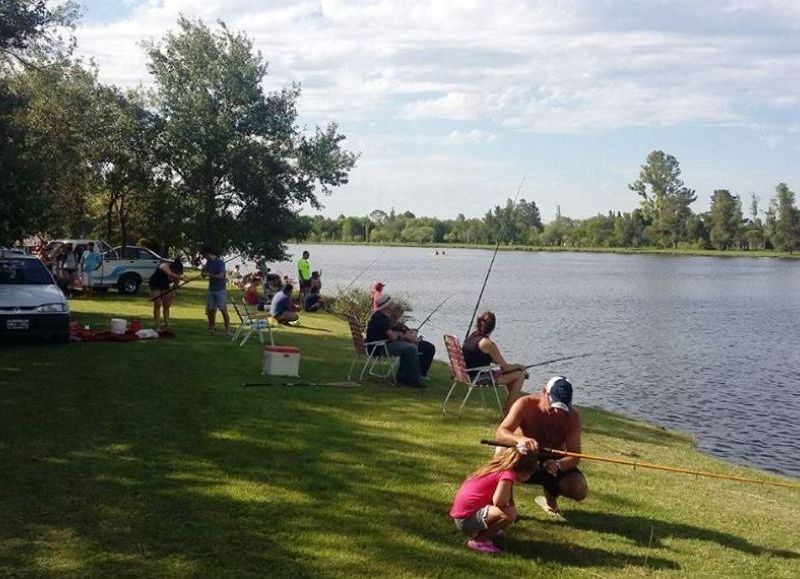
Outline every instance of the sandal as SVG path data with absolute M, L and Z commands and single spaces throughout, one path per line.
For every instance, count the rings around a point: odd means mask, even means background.
M 546 497 L 540 495 L 540 496 L 535 497 L 534 502 L 546 513 L 550 516 L 562 520 L 566 520 L 562 512 L 558 507 L 554 508 L 548 504 Z
M 502 550 L 495 546 L 492 541 L 477 541 L 473 539 L 467 540 L 466 546 L 470 549 L 474 551 L 494 556 L 498 556 L 502 554 Z

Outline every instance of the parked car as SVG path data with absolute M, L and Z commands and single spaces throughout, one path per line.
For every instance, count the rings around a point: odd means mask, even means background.
M 56 284 L 54 278 L 45 266 L 38 258 L 11 251 L 0 251 L 0 340 L 11 341 L 26 339 L 49 339 L 64 343 L 69 341 L 69 306 L 66 297 Z
M 102 254 L 103 258 L 99 267 L 92 274 L 93 287 L 101 289 L 115 287 L 122 293 L 129 294 L 137 294 L 143 282 L 147 281 L 160 263 L 168 261 L 146 248 L 137 246 L 120 246 L 107 251 Z

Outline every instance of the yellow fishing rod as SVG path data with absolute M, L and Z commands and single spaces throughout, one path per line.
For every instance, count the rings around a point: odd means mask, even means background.
M 772 481 L 701 471 L 663 465 L 626 460 L 594 455 L 564 451 L 554 449 L 542 448 L 541 453 L 584 459 L 623 465 L 638 468 L 643 468 L 718 479 L 783 487 L 796 489 L 800 488 L 800 484 L 780 481 Z M 492 440 L 482 439 L 481 444 L 511 448 L 516 448 L 516 445 Z

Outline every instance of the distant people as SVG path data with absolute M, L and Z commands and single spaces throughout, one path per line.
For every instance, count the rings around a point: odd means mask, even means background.
M 467 368 L 477 368 L 494 364 L 499 365 L 500 369 L 494 372 L 494 383 L 506 385 L 508 392 L 508 396 L 505 407 L 506 414 L 512 404 L 522 395 L 521 391 L 526 375 L 524 365 L 507 363 L 497 346 L 490 337 L 496 326 L 496 315 L 488 311 L 481 314 L 476 321 L 476 328 L 463 343 L 462 350 Z M 485 374 L 485 378 L 481 378 L 482 383 L 491 383 L 491 377 Z M 475 378 L 476 372 L 470 372 L 471 378 Z
M 285 283 L 282 283 L 280 275 L 270 273 L 269 268 L 266 268 L 267 273 L 264 277 L 264 298 L 266 303 L 270 304 L 272 299 L 276 293 L 280 292 Z
M 282 324 L 286 324 L 297 321 L 299 317 L 295 309 L 295 306 L 291 296 L 294 288 L 291 284 L 286 284 L 273 298 L 270 307 L 270 315 Z
M 374 314 L 378 309 L 378 302 L 382 296 L 382 293 L 385 286 L 381 281 L 376 281 L 373 287 L 372 296 L 372 311 Z
M 322 286 L 321 279 L 321 272 L 317 271 L 313 271 L 311 274 L 311 278 L 309 287 L 309 291 L 316 288 L 317 293 L 321 293 Z
M 244 284 L 243 280 L 243 276 L 241 272 L 240 265 L 236 264 L 233 271 L 231 276 L 233 285 L 238 288 L 242 288 Z
M 315 312 L 324 307 L 324 301 L 319 291 L 319 287 L 312 283 L 310 291 L 306 296 L 303 303 L 305 311 L 311 312 Z
M 81 256 L 80 263 L 80 268 L 84 295 L 92 298 L 94 281 L 92 273 L 99 268 L 102 261 L 102 255 L 95 251 L 95 246 L 93 242 L 89 242 L 86 249 Z
M 303 251 L 301 259 L 297 263 L 299 291 L 302 303 L 305 296 L 309 291 L 311 283 L 311 267 L 309 261 L 310 253 L 307 251 Z
M 421 381 L 420 357 L 417 345 L 404 339 L 403 332 L 393 329 L 393 321 L 392 313 L 395 305 L 390 296 L 383 294 L 377 302 L 378 309 L 372 314 L 367 325 L 366 338 L 367 342 L 387 340 L 386 346 L 389 353 L 400 358 L 399 366 L 395 378 L 398 384 L 409 387 L 420 388 L 426 387 Z
M 216 333 L 216 312 L 219 310 L 223 318 L 226 335 L 232 335 L 230 328 L 230 319 L 226 303 L 227 299 L 226 284 L 226 270 L 224 261 L 218 256 L 214 252 L 210 247 L 206 246 L 201 250 L 201 254 L 205 260 L 205 264 L 203 272 L 209 278 L 209 282 L 206 305 L 206 311 L 208 322 L 208 333 Z
M 463 483 L 456 494 L 450 513 L 457 528 L 470 538 L 467 543 L 468 549 L 491 555 L 499 555 L 503 553 L 492 541 L 517 520 L 517 512 L 513 498 L 513 487 L 515 483 L 527 481 L 538 468 L 538 461 L 534 455 L 520 453 L 514 448 L 509 448 L 494 455 L 490 461 L 473 472 Z
M 68 290 L 75 284 L 77 271 L 79 266 L 78 258 L 71 243 L 67 243 L 64 248 L 62 255 L 61 253 L 60 265 Z
M 183 275 L 184 268 L 180 258 L 173 261 L 161 263 L 150 277 L 148 284 L 152 298 L 154 325 L 156 330 L 163 329 L 171 332 L 170 321 L 170 310 L 179 282 L 186 279 Z
M 581 453 L 581 421 L 577 410 L 572 407 L 573 388 L 571 383 L 563 376 L 555 376 L 544 385 L 538 397 L 532 395 L 522 397 L 515 402 L 496 431 L 496 440 L 508 444 L 516 444 L 518 449 L 536 455 L 550 449 Z M 578 501 L 584 500 L 588 493 L 588 485 L 584 476 L 577 467 L 580 459 L 576 457 L 561 456 L 553 454 L 545 459 L 527 483 L 542 485 L 545 494 L 535 498 L 535 503 L 547 513 L 554 516 L 563 516 L 557 504 L 557 498 L 563 496 Z
M 258 287 L 258 283 L 252 280 L 245 284 L 244 289 L 244 302 L 248 305 L 257 306 L 259 303 Z

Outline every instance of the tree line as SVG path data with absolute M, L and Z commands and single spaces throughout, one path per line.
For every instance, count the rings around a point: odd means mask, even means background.
M 4 0 L 0 17 L 0 244 L 10 244 L 35 233 L 50 237 L 101 238 L 112 244 L 134 243 L 141 238 L 160 252 L 193 251 L 206 243 L 222 254 L 234 251 L 275 260 L 285 257 L 284 239 L 305 235 L 307 223 L 298 216 L 300 206 L 321 207 L 319 197 L 346 183 L 358 156 L 345 149 L 336 123 L 306 131 L 298 125 L 297 103 L 301 93 L 298 84 L 267 93 L 261 87 L 267 76 L 267 64 L 245 34 L 229 30 L 222 21 L 215 30 L 200 22 L 180 17 L 176 30 L 155 43 L 143 43 L 153 87 L 128 90 L 99 82 L 97 66 L 74 57 L 75 39 L 63 37 L 63 30 L 74 27 L 79 14 L 74 2 L 56 4 L 41 0 Z
M 504 206 L 496 206 L 481 218 L 467 218 L 461 213 L 454 219 L 419 217 L 408 211 L 401 213 L 376 210 L 365 216 L 339 216 L 335 220 L 318 215 L 306 218 L 311 240 L 386 243 L 446 244 L 495 244 L 499 236 L 504 244 L 549 247 L 640 248 L 644 247 L 731 250 L 771 250 L 790 253 L 800 250 L 800 213 L 795 203 L 795 193 L 784 183 L 779 183 L 763 209 L 757 194 L 750 195 L 746 214 L 740 196 L 720 188 L 712 193 L 710 211 L 695 213 L 690 207 L 696 200 L 695 192 L 683 183 L 678 159 L 661 151 L 652 151 L 642 166 L 638 178 L 627 187 L 640 198 L 640 206 L 630 212 L 611 212 L 584 219 L 576 219 L 561 215 L 560 209 L 552 221 L 544 223 L 535 201 L 508 199 Z

